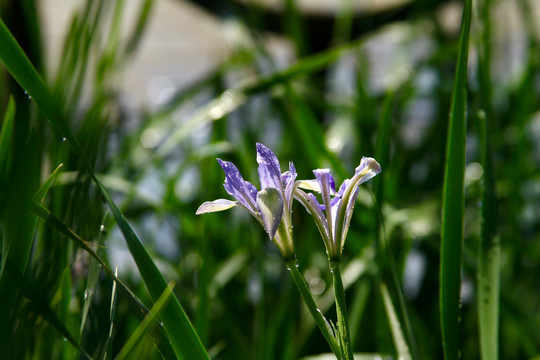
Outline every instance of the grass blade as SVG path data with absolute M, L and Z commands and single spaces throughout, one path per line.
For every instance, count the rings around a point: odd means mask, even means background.
M 482 359 L 498 360 L 499 308 L 501 254 L 500 249 L 500 241 L 497 234 L 498 212 L 498 207 L 495 189 L 495 180 L 491 148 L 486 127 L 485 119 L 480 118 L 481 145 L 484 153 L 483 159 L 484 175 L 482 203 L 482 216 L 481 239 L 478 258 L 478 281 L 477 294 L 480 335 L 480 343 Z
M 450 112 L 447 140 L 445 170 L 443 190 L 443 206 L 442 213 L 440 281 L 440 314 L 444 356 L 446 360 L 458 359 L 461 353 L 459 336 L 460 332 L 460 295 L 463 254 L 464 179 L 465 159 L 467 89 L 466 91 L 468 53 L 471 16 L 471 0 L 467 0 L 465 4 L 463 15 L 461 32 L 459 43 L 458 54 Z
M 149 330 L 151 325 L 158 319 L 169 300 L 174 296 L 172 291 L 174 287 L 174 283 L 169 283 L 168 287 L 165 290 L 160 296 L 148 314 L 139 325 L 125 344 L 115 358 L 115 360 L 122 360 L 126 358 L 131 354 L 143 337 L 145 333 Z
M 495 174 L 491 136 L 494 132 L 496 119 L 493 109 L 492 100 L 492 88 L 490 79 L 491 69 L 491 31 L 490 18 L 491 0 L 483 0 L 479 10 L 482 21 L 482 27 L 478 68 L 483 113 L 479 118 L 479 135 L 481 151 L 481 163 L 484 170 L 482 202 L 482 212 L 481 235 L 478 257 L 477 284 L 477 301 L 481 359 L 486 360 L 497 360 L 499 356 L 499 317 L 500 273 L 501 262 L 500 257 L 500 239 L 497 232 L 499 210 L 497 196 L 495 188 Z
M 29 279 L 18 270 L 17 267 L 8 260 L 6 266 L 6 271 L 21 291 L 22 295 L 33 305 L 38 314 L 50 324 L 68 341 L 88 359 L 92 359 L 91 358 L 75 339 L 50 307 L 35 288 Z
M 49 119 L 51 123 L 68 142 L 86 167 L 108 204 L 124 236 L 130 251 L 136 263 L 147 288 L 152 298 L 156 300 L 165 289 L 167 284 L 164 278 L 131 227 L 110 196 L 107 190 L 95 175 L 90 165 L 87 155 L 65 120 L 60 109 L 40 76 L 0 18 L 0 58 L 12 76 L 16 79 L 18 83 L 32 95 L 35 102 Z M 164 326 L 176 355 L 181 359 L 208 359 L 208 356 L 180 303 L 176 297 L 166 307 L 163 318 Z
M 112 358 L 112 338 L 113 334 L 114 320 L 116 312 L 116 301 L 117 295 L 116 286 L 116 282 L 113 282 L 113 285 L 111 294 L 110 317 L 110 325 L 107 340 L 106 346 L 104 347 L 105 351 L 103 358 L 104 360 Z M 118 267 L 115 270 L 115 276 L 118 277 Z
M 112 212 L 124 236 L 130 251 L 136 263 L 140 273 L 150 294 L 155 302 L 167 286 L 165 279 L 129 224 L 111 198 L 107 190 L 95 175 L 94 180 L 100 189 Z M 192 325 L 176 297 L 174 297 L 172 301 L 164 308 L 162 319 L 171 344 L 178 358 L 183 359 L 209 359 L 208 355 Z
M 397 314 L 395 310 L 387 288 L 385 284 L 381 282 L 381 292 L 387 315 L 392 333 L 398 356 L 398 359 L 403 360 L 412 360 L 411 354 L 404 335 L 402 331 L 402 327 L 399 321 Z
M 2 128 L 0 134 L 0 177 L 6 180 L 7 174 L 7 169 L 9 169 L 10 155 L 11 141 L 13 133 L 13 129 L 15 116 L 15 109 L 16 109 L 14 97 L 10 96 L 2 124 Z

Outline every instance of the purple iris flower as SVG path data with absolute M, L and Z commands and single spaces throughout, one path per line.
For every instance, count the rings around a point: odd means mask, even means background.
M 359 185 L 367 181 L 377 175 L 382 169 L 375 159 L 371 158 L 363 157 L 360 164 L 355 170 L 355 175 L 350 179 L 344 181 L 336 193 L 335 183 L 329 169 L 318 169 L 313 171 L 315 175 L 316 179 L 312 180 L 302 181 L 299 183 L 299 187 L 309 190 L 315 191 L 320 193 L 323 201 L 321 205 L 313 193 L 307 193 L 302 190 L 297 188 L 295 192 L 295 196 L 303 205 L 314 218 L 317 226 L 323 238 L 328 255 L 330 260 L 338 260 L 341 256 L 359 189 Z
M 288 260 L 296 258 L 292 238 L 292 223 L 291 219 L 293 194 L 297 185 L 295 181 L 297 175 L 294 165 L 290 162 L 288 171 L 282 174 L 277 156 L 264 145 L 257 143 L 257 161 L 259 165 L 258 170 L 261 187 L 260 191 L 251 183 L 244 180 L 238 169 L 233 163 L 217 159 L 225 173 L 225 181 L 224 186 L 226 190 L 236 201 L 221 199 L 203 203 L 198 209 L 196 214 L 201 214 L 226 210 L 235 206 L 240 206 L 248 210 L 264 227 L 270 239 L 275 242 L 283 256 Z

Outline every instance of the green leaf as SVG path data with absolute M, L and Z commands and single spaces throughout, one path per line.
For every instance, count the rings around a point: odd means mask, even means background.
M 459 43 L 458 54 L 450 112 L 447 140 L 442 212 L 440 283 L 440 309 L 441 325 L 444 354 L 446 360 L 458 359 L 460 355 L 460 293 L 463 256 L 464 178 L 465 160 L 467 92 L 466 88 L 467 76 L 467 66 L 471 17 L 471 0 L 465 2 L 462 24 L 462 28 Z
M 93 179 L 98 185 L 105 199 L 109 205 L 118 225 L 124 236 L 130 251 L 136 263 L 140 273 L 150 294 L 155 302 L 167 286 L 165 279 L 151 258 L 133 230 L 111 198 L 107 190 L 94 174 Z M 209 359 L 209 357 L 192 325 L 176 297 L 174 297 L 172 301 L 166 306 L 163 312 L 163 320 L 164 326 L 172 346 L 179 359 Z
M 156 300 L 165 289 L 167 284 L 163 276 L 130 226 L 110 196 L 107 190 L 92 171 L 87 155 L 65 120 L 59 106 L 51 94 L 40 76 L 1 19 L 0 20 L 0 59 L 4 64 L 6 68 L 21 86 L 29 92 L 38 106 L 61 135 L 66 138 L 72 148 L 86 167 L 108 204 L 122 232 L 147 288 L 152 298 Z M 209 358 L 189 320 L 176 296 L 166 307 L 163 320 L 165 328 L 172 346 L 178 358 L 183 359 L 205 359 Z
M 142 340 L 144 336 L 162 313 L 166 305 L 174 295 L 172 291 L 174 287 L 174 283 L 170 283 L 155 303 L 148 314 L 139 325 L 122 348 L 115 358 L 115 360 L 122 360 L 130 356 L 134 356 L 133 353 L 136 348 L 138 343 Z
M 8 260 L 6 267 L 6 271 L 20 290 L 23 296 L 30 301 L 31 305 L 35 308 L 36 312 L 51 325 L 68 341 L 88 359 L 92 359 L 91 358 L 70 333 L 63 323 L 54 312 L 46 301 L 40 296 L 39 292 L 28 278 L 24 275 Z
M 40 187 L 36 193 L 34 194 L 33 199 L 38 202 L 43 203 L 46 194 L 59 173 L 60 169 L 64 166 L 61 162 L 57 167 L 51 174 L 48 178 Z
M 0 135 L 0 177 L 5 180 L 9 174 L 7 172 L 9 168 L 11 144 L 12 140 L 15 115 L 15 102 L 13 96 L 10 96 L 7 107 L 5 112 L 1 130 Z
M 381 282 L 381 292 L 389 323 L 399 359 L 402 360 L 412 360 L 411 354 L 403 333 L 402 328 L 403 328 L 400 323 L 396 312 L 388 291 L 385 284 Z

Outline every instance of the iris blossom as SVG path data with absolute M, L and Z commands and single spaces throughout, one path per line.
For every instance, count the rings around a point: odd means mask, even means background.
M 338 192 L 335 191 L 335 183 L 329 169 L 318 169 L 313 171 L 316 178 L 315 180 L 300 181 L 299 187 L 306 189 L 315 191 L 321 193 L 323 202 L 321 205 L 313 193 L 307 193 L 302 190 L 297 188 L 295 192 L 295 196 L 303 205 L 313 217 L 324 241 L 327 253 L 331 261 L 338 261 L 341 256 L 352 215 L 354 206 L 359 190 L 359 185 L 367 181 L 377 175 L 381 170 L 380 165 L 372 158 L 363 157 L 360 164 L 355 170 L 355 175 L 350 179 L 345 180 L 340 187 Z
M 295 258 L 292 234 L 292 223 L 291 219 L 293 194 L 297 185 L 295 181 L 297 175 L 294 165 L 290 162 L 288 171 L 281 173 L 279 161 L 276 155 L 264 145 L 256 143 L 257 153 L 258 171 L 261 187 L 260 191 L 251 183 L 244 180 L 238 169 L 233 163 L 217 159 L 225 173 L 225 181 L 224 186 L 226 190 L 236 201 L 221 199 L 203 203 L 195 214 L 201 214 L 226 210 L 236 206 L 242 207 L 249 211 L 262 225 L 270 238 L 278 247 L 284 258 L 288 261 Z

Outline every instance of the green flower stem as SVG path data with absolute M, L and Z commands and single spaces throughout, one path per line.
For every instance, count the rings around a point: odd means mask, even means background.
M 345 294 L 341 274 L 340 265 L 340 261 L 330 261 L 330 269 L 333 275 L 334 289 L 336 303 L 337 317 L 337 325 L 340 338 L 339 343 L 345 360 L 353 360 L 353 353 L 346 307 Z
M 338 359 L 342 359 L 340 347 L 335 337 L 332 333 L 330 325 L 318 308 L 306 283 L 297 266 L 296 260 L 293 260 L 286 263 L 287 268 L 289 269 L 294 282 L 300 293 L 304 302 L 327 342 Z

